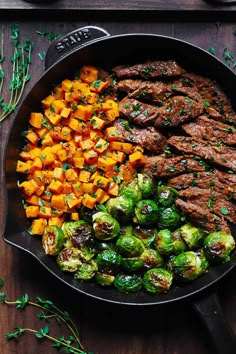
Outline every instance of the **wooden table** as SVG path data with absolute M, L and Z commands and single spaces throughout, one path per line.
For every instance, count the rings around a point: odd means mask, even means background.
M 87 349 L 98 354 L 208 354 L 214 353 L 207 333 L 201 322 L 188 302 L 180 302 L 167 306 L 142 308 L 130 307 L 122 307 L 98 301 L 80 294 L 69 288 L 46 271 L 34 258 L 23 252 L 8 245 L 1 238 L 0 243 L 0 278 L 5 281 L 3 289 L 9 299 L 16 299 L 27 292 L 32 300 L 37 296 L 51 300 L 61 308 L 66 310 L 70 313 L 80 329 L 82 341 Z M 44 31 L 64 34 L 79 27 L 90 24 L 103 27 L 112 34 L 138 32 L 162 34 L 186 40 L 207 50 L 211 47 L 215 47 L 215 53 L 222 61 L 225 47 L 236 58 L 236 37 L 233 33 L 236 29 L 236 7 L 215 7 L 200 1 L 191 0 L 177 1 L 97 1 L 59 1 L 50 5 L 33 5 L 19 1 L 11 1 L 11 10 L 9 10 L 9 1 L 1 1 L 0 6 L 1 29 L 4 39 L 4 51 L 7 61 L 11 52 L 9 38 L 12 25 L 18 22 L 22 38 L 30 37 L 34 42 L 33 61 L 31 73 L 31 79 L 26 91 L 33 85 L 44 70 L 44 63 L 40 58 L 49 46 L 49 41 L 40 37 L 35 31 Z M 20 313 L 12 307 L 0 305 L 0 353 L 5 354 L 11 353 L 26 354 L 50 354 L 56 352 L 47 341 L 40 342 L 34 337 L 30 335 L 23 336 L 20 341 L 5 342 L 5 333 L 12 331 L 15 326 L 38 328 L 45 326 L 36 317 L 36 312 L 30 309 Z M 236 269 L 220 282 L 218 292 L 225 316 L 233 330 L 236 334 Z M 0 132 L 1 154 L 0 178 L 3 182 L 4 150 L 7 136 L 14 113 L 2 124 Z M 3 219 L 5 215 L 5 207 L 2 189 L 0 195 L 0 227 L 3 234 Z M 55 325 L 51 324 L 52 330 L 57 331 L 58 336 L 63 335 L 63 331 Z M 8 90 L 6 86 L 4 93 L 7 97 Z M 8 71 L 5 80 L 9 79 Z M 134 13 L 131 8 L 138 10 Z M 69 10 L 64 10 L 67 5 Z

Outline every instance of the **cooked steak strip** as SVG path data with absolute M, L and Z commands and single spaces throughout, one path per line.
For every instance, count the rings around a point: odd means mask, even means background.
M 205 116 L 200 116 L 192 122 L 187 123 L 182 125 L 183 130 L 189 135 L 199 139 L 215 141 L 221 142 L 221 140 L 224 144 L 231 145 L 236 145 L 236 129 L 232 126 L 223 123 L 209 118 Z
M 179 125 L 192 118 L 194 118 L 202 114 L 204 109 L 203 104 L 197 102 L 187 97 L 179 96 L 175 96 L 168 99 L 162 107 L 156 107 L 152 105 L 144 103 L 138 100 L 126 97 L 120 101 L 119 106 L 119 110 L 122 115 L 126 117 L 133 122 L 138 125 L 148 125 L 155 121 L 154 125 L 160 128 L 171 127 L 175 127 Z
M 217 192 L 210 189 L 204 189 L 196 187 L 191 187 L 184 190 L 179 191 L 179 197 L 184 200 L 189 201 L 201 207 L 207 207 L 211 213 L 213 213 L 228 220 L 234 224 L 236 221 L 236 204 L 228 199 L 228 197 L 223 194 Z
M 147 150 L 155 154 L 159 154 L 159 153 L 163 152 L 166 145 L 166 138 L 157 130 L 153 127 L 141 128 L 130 126 L 128 121 L 119 119 L 115 120 L 113 125 L 117 127 L 117 129 L 120 133 L 120 139 L 126 141 L 138 144 Z
M 211 163 L 230 169 L 236 173 L 236 149 L 230 148 L 222 144 L 213 143 L 208 141 L 199 140 L 191 137 L 179 136 L 172 136 L 167 141 L 169 145 L 175 148 L 179 151 L 186 154 L 192 154 L 197 155 Z
M 175 60 L 168 60 L 166 61 L 149 61 L 145 63 L 128 66 L 123 65 L 117 66 L 112 69 L 115 73 L 119 79 L 135 77 L 139 77 L 147 79 L 153 78 L 151 79 L 170 77 L 176 77 L 181 75 L 186 72 L 182 67 L 177 64 Z
M 204 189 L 209 188 L 214 191 L 221 193 L 225 195 L 230 199 L 236 199 L 236 183 L 229 182 L 226 178 L 227 183 L 221 182 L 216 171 L 214 173 L 208 172 L 199 172 L 182 174 L 178 176 L 168 179 L 168 185 L 178 190 L 182 190 L 191 187 L 196 187 Z M 232 175 L 226 173 L 229 177 Z
M 175 203 L 177 207 L 181 209 L 181 210 L 186 216 L 190 222 L 206 231 L 206 232 L 211 233 L 216 231 L 220 231 L 224 232 L 232 234 L 231 233 L 231 231 L 226 221 L 222 218 L 216 215 L 211 213 L 207 208 L 198 206 L 195 203 L 187 202 L 183 200 L 178 198 Z
M 145 165 L 143 171 L 144 173 L 151 174 L 157 177 L 164 178 L 171 177 L 179 175 L 183 173 L 194 171 L 199 172 L 205 171 L 207 167 L 202 161 L 197 160 L 192 156 L 178 156 L 167 158 L 164 156 L 145 156 Z

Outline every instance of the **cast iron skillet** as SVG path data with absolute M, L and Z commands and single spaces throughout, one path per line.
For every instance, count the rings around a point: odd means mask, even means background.
M 231 100 L 235 100 L 234 94 L 236 85 L 236 75 L 219 60 L 202 49 L 183 41 L 168 37 L 151 34 L 130 34 L 111 36 L 104 30 L 96 27 L 89 26 L 75 31 L 57 41 L 49 48 L 46 58 L 46 64 L 48 68 L 32 88 L 19 109 L 10 130 L 5 157 L 5 176 L 7 213 L 5 223 L 5 229 L 4 240 L 8 243 L 30 253 L 46 268 L 55 276 L 65 283 L 79 292 L 97 299 L 117 304 L 141 306 L 166 304 L 190 298 L 193 302 L 195 308 L 204 320 L 215 343 L 218 353 L 223 354 L 236 354 L 236 342 L 234 334 L 231 329 L 225 321 L 216 296 L 211 294 L 214 285 L 230 271 L 234 268 L 236 261 L 236 250 L 230 262 L 225 264 L 213 267 L 208 273 L 192 283 L 181 286 L 174 286 L 167 294 L 157 295 L 150 295 L 143 292 L 135 294 L 122 294 L 113 289 L 106 289 L 92 283 L 75 281 L 72 275 L 61 272 L 58 268 L 53 258 L 46 256 L 41 246 L 39 238 L 31 237 L 28 232 L 30 224 L 26 219 L 22 205 L 20 192 L 17 188 L 17 181 L 19 177 L 15 172 L 18 155 L 24 143 L 20 133 L 27 129 L 30 111 L 36 111 L 41 109 L 40 100 L 50 93 L 53 85 L 58 84 L 65 78 L 73 78 L 81 65 L 86 64 L 96 65 L 108 69 L 120 64 L 133 64 L 153 59 L 175 59 L 188 71 L 203 75 L 217 80 Z

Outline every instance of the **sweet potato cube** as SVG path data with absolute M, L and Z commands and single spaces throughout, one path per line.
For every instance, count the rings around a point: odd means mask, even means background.
M 80 169 L 84 167 L 84 163 L 85 159 L 84 157 L 73 157 L 73 162 L 75 167 Z
M 91 173 L 90 172 L 85 170 L 81 170 L 79 176 L 79 181 L 84 182 L 89 182 L 90 177 Z
M 35 159 L 35 158 L 40 156 L 42 149 L 38 147 L 34 147 L 36 148 L 32 148 L 30 151 L 30 155 L 31 159 Z
M 89 84 L 88 86 L 88 84 L 77 80 L 73 82 L 73 94 L 74 99 L 79 100 L 82 98 L 83 98 L 90 94 Z
M 61 117 L 66 119 L 70 116 L 71 110 L 71 108 L 67 107 L 64 106 L 60 113 Z
M 71 140 L 72 136 L 71 137 L 72 130 L 71 128 L 67 126 L 63 126 L 61 130 L 61 139 L 64 140 L 68 141 Z
M 66 197 L 66 202 L 70 210 L 71 209 L 75 207 L 78 206 L 79 202 L 80 204 L 80 199 L 77 198 L 74 193 L 69 193 L 71 194 L 67 194 Z
M 31 159 L 30 151 L 22 150 L 19 155 L 20 155 L 20 156 L 23 160 L 27 161 Z
M 25 137 L 28 141 L 34 145 L 36 145 L 37 144 L 39 140 L 39 136 L 33 131 L 32 130 L 28 130 L 28 131 L 25 136 Z
M 27 206 L 25 209 L 26 217 L 29 218 L 37 218 L 39 214 L 39 206 L 29 205 L 31 206 Z
M 93 148 L 94 144 L 94 143 L 91 139 L 87 139 L 85 140 L 84 140 L 80 142 L 80 146 L 82 150 L 82 152 L 85 152 Z
M 59 114 L 54 112 L 49 108 L 47 108 L 44 112 L 45 115 L 48 119 L 53 125 L 58 125 L 60 121 L 62 118 L 63 117 Z
M 102 138 L 100 138 L 95 145 L 94 148 L 95 151 L 100 154 L 102 153 L 108 148 L 109 144 L 107 141 Z
M 42 113 L 36 112 L 31 112 L 29 122 L 34 128 L 40 128 L 42 127 L 43 115 Z
M 63 183 L 58 180 L 55 180 L 51 181 L 51 182 L 48 187 L 49 190 L 54 193 L 61 193 L 63 189 Z
M 59 181 L 62 182 L 65 180 L 65 174 L 63 168 L 59 167 L 55 167 L 53 171 L 53 177 L 54 179 Z
M 92 83 L 90 86 L 90 90 L 93 92 L 100 93 L 110 86 L 109 82 L 107 81 L 97 80 L 93 82 Z
M 23 192 L 25 196 L 30 196 L 35 193 L 37 186 L 32 180 L 28 180 L 30 181 L 23 181 L 23 182 L 19 184 L 19 189 Z
M 84 194 L 83 185 L 83 183 L 79 181 L 76 181 L 76 182 L 72 184 L 72 189 L 73 193 L 77 196 L 75 197 L 79 197 Z
M 61 88 L 63 87 L 58 86 L 56 87 L 55 87 L 53 95 L 55 98 L 56 99 L 64 99 L 65 95 L 65 93 L 63 89 Z
M 83 153 L 83 154 L 85 161 L 85 163 L 91 165 L 95 164 L 98 158 L 98 156 L 97 152 L 92 149 L 90 150 Z
M 50 107 L 50 109 L 55 113 L 59 113 L 59 115 L 65 106 L 65 104 L 62 100 L 58 99 L 55 99 L 52 103 Z
M 64 218 L 63 217 L 55 216 L 48 219 L 48 225 L 55 225 L 61 227 L 64 221 Z
M 80 71 L 80 78 L 85 82 L 89 84 L 90 84 L 95 81 L 97 81 L 98 77 L 98 72 L 97 68 L 94 67 L 89 65 L 83 65 Z
M 48 96 L 41 101 L 42 105 L 46 108 L 49 108 L 55 99 L 56 98 L 52 95 L 50 95 Z
M 43 165 L 42 161 L 40 157 L 36 157 L 32 162 L 32 164 L 30 170 L 31 173 L 36 170 L 41 170 L 43 166 Z
M 97 189 L 95 195 L 96 193 L 96 202 L 100 203 L 100 201 L 108 194 L 101 188 L 99 188 Z
M 105 134 L 106 138 L 106 140 L 111 141 L 113 141 L 118 139 L 122 137 L 121 134 L 120 130 L 117 127 L 114 126 L 106 128 Z
M 114 150 L 111 157 L 118 162 L 122 163 L 125 159 L 125 153 L 120 151 L 115 150 L 115 152 Z
M 96 203 L 96 198 L 88 194 L 86 194 L 82 201 L 82 204 L 86 207 L 90 209 L 93 209 Z
M 35 170 L 32 176 L 34 180 L 37 184 L 39 186 L 44 185 L 46 181 L 46 179 L 43 171 L 41 170 Z
M 67 211 L 66 196 L 65 194 L 59 194 L 57 195 L 53 195 L 51 199 L 51 207 L 59 210 L 66 211 Z
M 27 204 L 33 205 L 35 206 L 39 206 L 40 201 L 39 197 L 34 194 L 30 196 L 26 199 Z
M 70 214 L 70 220 L 73 221 L 78 221 L 79 219 L 79 213 L 78 212 L 74 212 Z
M 66 92 L 72 92 L 73 90 L 73 83 L 72 81 L 68 79 L 64 79 L 61 84 L 61 88 Z
M 111 142 L 110 143 L 110 149 L 115 150 L 121 151 L 128 154 L 129 153 L 130 153 L 133 147 L 134 146 L 130 143 L 128 143 L 117 141 L 113 141 Z
M 50 147 L 46 147 L 41 151 L 40 158 L 41 158 L 44 165 L 47 166 L 51 165 L 54 161 L 55 159 L 55 155 L 52 151 Z
M 68 182 L 64 182 L 63 185 L 63 194 L 68 194 L 72 192 L 72 184 Z
M 112 181 L 109 184 L 109 186 L 107 190 L 108 194 L 112 196 L 118 196 L 119 192 L 119 186 L 116 182 Z
M 119 115 L 119 111 L 118 104 L 114 101 L 112 100 L 108 100 L 104 103 L 110 105 L 111 109 L 107 110 L 105 113 L 105 114 L 107 118 L 110 122 L 114 121 Z
M 93 183 L 89 182 L 85 182 L 84 184 L 83 182 L 83 192 L 86 193 L 90 194 L 94 192 L 95 190 L 95 185 Z
M 90 118 L 90 122 L 91 124 L 93 129 L 98 130 L 102 130 L 106 124 L 105 120 L 102 119 L 96 116 L 92 116 L 91 120 Z
M 76 170 L 72 168 L 70 168 L 66 170 L 65 173 L 65 177 L 67 181 L 72 182 L 77 180 L 78 178 L 78 174 Z
M 52 215 L 52 211 L 51 207 L 41 206 L 39 209 L 39 217 L 44 218 L 50 218 Z
M 28 174 L 30 172 L 31 162 L 27 161 L 29 162 L 24 162 L 20 160 L 17 161 L 16 171 L 20 173 L 23 173 Z
M 92 115 L 92 111 L 93 111 L 92 105 L 78 105 L 76 110 L 75 110 L 73 114 L 74 118 L 77 118 L 81 120 L 86 121 L 90 119 Z
M 94 183 L 93 181 L 94 185 L 98 186 L 104 189 L 107 187 L 110 181 L 108 178 L 101 176 L 97 176 L 94 181 Z
M 144 164 L 145 163 L 145 159 L 143 154 L 141 153 L 143 152 L 137 151 L 129 155 L 129 160 L 131 165 L 134 166 L 139 166 Z
M 56 154 L 60 161 L 64 162 L 65 161 L 68 159 L 68 152 L 64 149 L 63 148 L 59 149 L 57 152 L 56 150 Z
M 47 226 L 47 220 L 43 218 L 36 218 L 38 219 L 34 219 L 32 223 L 31 229 L 31 233 L 34 235 L 42 235 L 46 226 Z
M 99 169 L 100 168 L 105 171 L 112 170 L 115 165 L 116 165 L 117 161 L 116 161 L 109 157 L 100 157 L 99 156 L 98 161 L 97 165 Z

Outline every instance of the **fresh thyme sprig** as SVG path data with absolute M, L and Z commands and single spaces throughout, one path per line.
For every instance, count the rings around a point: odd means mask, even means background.
M 11 28 L 11 37 L 13 49 L 13 53 L 10 58 L 12 65 L 12 75 L 9 86 L 10 94 L 9 102 L 7 103 L 4 102 L 4 97 L 0 97 L 0 122 L 7 118 L 11 112 L 15 110 L 23 94 L 26 84 L 30 78 L 30 72 L 29 72 L 31 61 L 31 55 L 33 48 L 33 43 L 28 39 L 25 40 L 24 44 L 20 44 L 20 36 L 18 24 L 14 24 Z M 0 93 L 2 96 L 2 91 L 4 80 L 5 75 L 3 69 L 2 64 L 5 58 L 3 54 L 3 33 L 1 40 L 0 57 Z
M 45 300 L 39 297 L 36 298 L 35 302 L 30 301 L 28 294 L 24 294 L 23 296 L 19 298 L 14 301 L 8 301 L 5 293 L 1 291 L 0 296 L 0 301 L 4 304 L 11 306 L 12 305 L 16 306 L 16 309 L 20 310 L 24 310 L 27 306 L 31 306 L 42 310 L 37 314 L 37 318 L 41 320 L 45 320 L 46 322 L 50 322 L 50 320 L 55 319 L 59 325 L 63 323 L 69 330 L 71 334 L 67 340 L 64 336 L 60 337 L 54 337 L 49 334 L 50 330 L 48 324 L 43 328 L 38 329 L 38 330 L 26 327 L 24 328 L 19 327 L 15 327 L 15 332 L 11 332 L 6 334 L 5 336 L 7 340 L 16 339 L 22 335 L 27 332 L 35 335 L 39 339 L 45 338 L 53 342 L 52 346 L 58 350 L 63 350 L 63 352 L 69 353 L 92 354 L 92 352 L 85 352 L 85 351 L 81 342 L 78 330 L 75 324 L 70 317 L 68 312 L 60 310 L 53 302 L 49 300 Z M 4 283 L 0 278 L 0 287 L 2 287 Z

